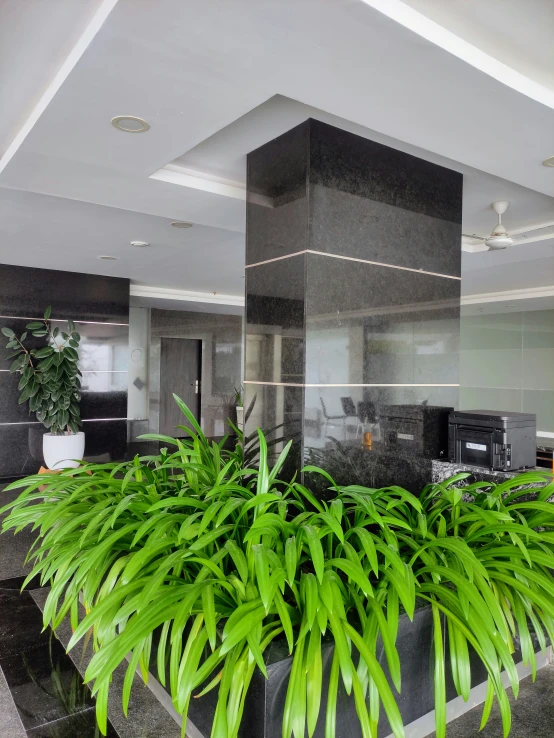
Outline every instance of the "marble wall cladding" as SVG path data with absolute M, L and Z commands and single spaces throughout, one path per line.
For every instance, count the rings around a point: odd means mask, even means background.
M 248 175 L 247 274 L 245 378 L 260 405 L 250 419 L 250 428 L 282 422 L 289 411 L 300 415 L 302 431 L 302 460 L 313 460 L 353 481 L 389 484 L 393 478 L 414 490 L 430 479 L 430 407 L 456 408 L 459 374 L 460 258 L 462 175 L 311 119 L 307 122 L 249 155 Z M 402 406 L 408 415 L 420 413 L 415 440 L 392 447 L 384 441 L 386 408 Z M 370 450 L 362 445 L 369 432 L 372 440 Z M 304 201 L 309 201 L 306 224 Z M 294 217 L 285 208 L 296 207 Z
M 288 442 L 293 441 L 284 470 L 284 475 L 291 477 L 300 468 L 302 461 L 302 448 L 304 401 L 305 388 L 299 387 L 266 384 L 246 384 L 244 397 L 246 446 L 256 446 L 257 428 L 262 429 L 267 438 L 270 456 L 273 459 L 278 456 Z
M 405 270 L 367 264 L 315 254 L 308 254 L 306 285 L 306 315 L 308 321 L 323 315 L 357 313 L 365 315 L 404 315 L 413 320 L 424 320 L 431 314 L 456 318 L 459 316 L 460 280 L 434 276 Z
M 79 353 L 79 367 L 83 374 L 81 385 L 84 390 L 95 392 L 109 392 L 126 390 L 127 384 L 128 352 L 128 326 L 111 323 L 88 323 L 75 321 L 76 329 L 81 337 Z M 0 319 L 0 325 L 9 327 L 19 335 L 23 333 L 28 320 L 20 318 Z M 3 371 L 9 369 L 10 363 L 7 357 L 9 353 L 3 340 L 0 344 L 0 378 Z M 43 339 L 30 339 L 29 347 L 43 345 Z M 66 327 L 66 322 L 56 320 L 52 323 L 63 331 Z
M 6 265 L 0 265 L 0 284 L 2 284 L 2 293 L 0 301 L 0 316 L 41 317 L 46 306 L 51 305 L 53 309 L 52 313 L 56 318 L 106 322 L 128 323 L 129 287 L 129 280 L 115 277 Z
M 0 477 L 18 477 L 36 473 L 43 463 L 42 448 L 42 436 L 45 430 L 39 423 L 21 423 L 16 425 L 0 424 Z
M 119 391 L 107 391 L 103 392 L 83 391 L 81 395 L 81 416 L 83 420 L 104 419 L 127 419 L 127 388 Z
M 460 281 L 407 271 L 308 254 L 306 285 L 306 383 L 434 383 L 447 384 L 458 383 L 459 317 Z
M 81 337 L 79 366 L 83 374 L 81 413 L 84 421 L 95 421 L 82 426 L 87 434 L 86 453 L 108 459 L 120 459 L 125 455 L 125 444 L 120 440 L 126 438 L 129 280 L 76 273 L 0 265 L 0 325 L 10 327 L 20 336 L 29 321 L 40 319 L 47 305 L 52 305 L 53 324 L 63 330 L 68 319 L 72 318 Z M 0 449 L 0 477 L 31 473 L 37 470 L 42 462 L 41 442 L 44 430 L 28 412 L 27 405 L 18 405 L 17 377 L 10 374 L 5 345 L 4 340 L 0 344 L 0 434 L 2 438 Z M 101 425 L 99 421 L 108 418 L 115 418 L 113 427 Z M 38 344 L 42 339 L 31 339 Z
M 304 250 L 308 248 L 307 234 L 309 210 L 308 191 L 308 179 L 309 121 L 306 121 L 278 138 L 271 141 L 249 154 L 247 161 L 247 223 L 246 264 L 252 264 Z
M 319 386 L 306 388 L 303 421 L 304 461 L 320 465 L 342 484 L 355 482 L 369 486 L 384 486 L 393 482 L 418 493 L 429 480 L 430 460 L 447 454 L 447 418 L 449 409 L 457 407 L 458 387 L 417 387 Z
M 160 367 L 161 337 L 195 339 L 202 340 L 202 372 L 201 425 L 207 436 L 222 435 L 227 432 L 226 421 L 230 406 L 234 405 L 233 392 L 242 385 L 241 359 L 243 343 L 242 316 L 174 310 L 152 309 L 150 331 L 149 397 L 150 432 L 159 432 Z
M 310 186 L 319 185 L 358 195 L 370 201 L 381 202 L 447 221 L 462 223 L 462 175 L 451 170 L 320 121 L 310 118 Z M 339 217 L 346 218 L 349 213 L 342 213 Z
M 42 437 L 46 430 L 39 422 L 23 422 L 15 424 L 0 424 L 0 477 L 17 477 L 36 473 L 44 463 L 42 451 Z M 85 460 L 107 462 L 125 459 L 127 436 L 127 422 L 125 418 L 110 420 L 93 419 L 83 422 L 82 429 L 86 433 Z
M 247 269 L 245 381 L 285 382 L 294 383 L 304 381 L 305 323 L 305 279 L 306 255 L 302 254 L 284 260 Z
M 314 184 L 310 191 L 311 216 L 310 225 L 310 248 L 316 251 L 324 252 L 444 274 L 457 275 L 460 270 L 460 255 L 461 224 L 426 215 L 385 203 L 368 200 L 361 196 Z M 341 221 L 340 213 L 347 213 L 348 217 Z M 452 244 L 458 244 L 455 252 Z

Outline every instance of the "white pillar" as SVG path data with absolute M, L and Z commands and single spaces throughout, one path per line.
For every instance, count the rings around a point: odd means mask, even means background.
M 149 414 L 148 408 L 149 404 L 148 368 L 149 346 L 150 312 L 150 308 L 136 307 L 129 307 L 129 351 L 128 374 L 128 419 L 147 419 Z

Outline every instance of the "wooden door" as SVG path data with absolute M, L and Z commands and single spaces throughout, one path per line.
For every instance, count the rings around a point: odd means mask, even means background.
M 175 428 L 179 425 L 190 425 L 174 401 L 173 393 L 177 394 L 187 405 L 194 415 L 197 421 L 200 422 L 201 399 L 201 369 L 202 341 L 194 339 L 170 338 L 161 338 L 160 377 L 160 412 L 159 423 L 160 433 L 175 437 L 183 437 L 187 435 L 183 429 Z

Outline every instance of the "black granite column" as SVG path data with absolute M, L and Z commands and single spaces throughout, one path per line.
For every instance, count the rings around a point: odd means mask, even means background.
M 248 436 L 259 426 L 277 441 L 272 449 L 279 451 L 285 439 L 295 439 L 289 469 L 299 469 L 307 462 L 324 466 L 340 483 L 379 486 L 397 483 L 415 491 L 432 478 L 430 460 L 444 451 L 447 409 L 457 405 L 461 240 L 462 174 L 311 119 L 248 155 L 245 405 L 254 404 L 245 430 Z

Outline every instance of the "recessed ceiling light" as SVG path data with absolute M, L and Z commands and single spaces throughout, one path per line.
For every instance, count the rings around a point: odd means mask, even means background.
M 543 166 L 550 167 L 554 167 L 554 156 L 552 156 L 546 159 L 542 162 Z
M 144 119 L 134 116 L 115 116 L 111 121 L 112 125 L 119 130 L 124 132 L 137 133 L 148 131 L 150 126 Z
M 130 243 L 132 246 L 140 248 L 149 247 L 150 244 L 148 242 L 140 241 L 131 241 Z
M 172 227 L 185 229 L 186 228 L 191 228 L 194 224 L 189 222 L 183 221 L 172 221 L 171 224 Z
M 118 260 L 119 257 L 108 255 L 99 255 L 97 258 L 101 260 Z

